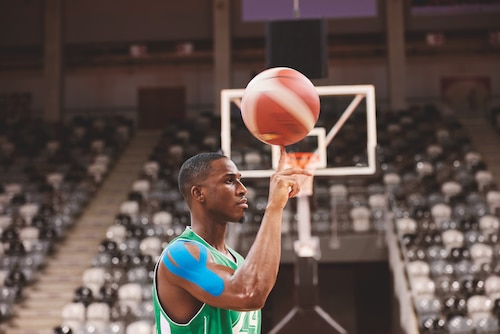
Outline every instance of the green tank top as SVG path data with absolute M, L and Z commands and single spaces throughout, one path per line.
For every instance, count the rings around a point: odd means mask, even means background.
M 260 334 L 261 330 L 261 310 L 243 312 L 213 307 L 207 304 L 203 304 L 197 314 L 186 324 L 180 324 L 172 321 L 161 306 L 159 302 L 157 290 L 156 267 L 153 282 L 153 299 L 157 334 L 237 334 L 241 333 L 250 334 Z M 206 242 L 188 227 L 181 235 L 170 242 L 171 244 L 178 239 L 198 242 L 205 246 L 210 252 L 216 263 L 229 267 L 236 270 L 242 264 L 244 260 L 242 256 L 232 249 L 229 249 L 236 259 L 236 263 L 226 257 Z M 157 266 L 162 263 L 162 258 L 168 248 L 167 245 L 156 265 Z

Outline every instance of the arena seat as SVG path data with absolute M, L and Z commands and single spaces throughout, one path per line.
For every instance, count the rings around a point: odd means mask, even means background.
M 108 327 L 110 322 L 111 315 L 110 314 L 110 308 L 108 304 L 99 302 L 93 302 L 87 306 L 86 311 L 86 320 L 85 325 L 86 327 L 91 326 L 95 328 L 98 333 L 104 333 Z
M 154 330 L 152 323 L 148 321 L 140 320 L 142 321 L 136 321 L 128 325 L 126 329 L 126 334 L 153 334 L 153 330 Z
M 92 267 L 84 270 L 82 274 L 82 284 L 90 289 L 94 298 L 98 299 L 101 291 L 101 289 L 104 285 L 106 281 L 106 270 L 102 267 Z
M 71 329 L 73 333 L 77 333 L 82 329 L 85 324 L 86 318 L 86 309 L 84 304 L 79 302 L 73 302 L 65 305 L 61 312 L 61 319 L 62 317 L 61 326 L 67 326 Z
M 118 290 L 118 304 L 129 307 L 134 314 L 140 306 L 142 302 L 142 286 L 138 283 L 127 283 L 120 286 Z

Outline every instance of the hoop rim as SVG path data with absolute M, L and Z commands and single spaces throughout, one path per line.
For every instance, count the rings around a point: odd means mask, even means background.
M 318 153 L 314 152 L 286 152 L 286 163 L 294 167 L 303 168 L 301 169 L 313 168 L 315 167 L 315 163 L 319 161 L 320 157 Z

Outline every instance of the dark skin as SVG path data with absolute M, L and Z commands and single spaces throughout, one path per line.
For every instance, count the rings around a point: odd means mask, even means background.
M 220 308 L 244 311 L 261 309 L 276 281 L 281 255 L 281 234 L 282 212 L 289 198 L 295 197 L 300 190 L 297 179 L 297 174 L 311 175 L 308 171 L 296 168 L 284 170 L 285 160 L 285 150 L 282 146 L 280 160 L 277 170 L 270 178 L 268 204 L 259 230 L 242 266 L 235 270 L 215 263 L 209 252 L 206 267 L 220 277 L 224 283 L 224 290 L 219 296 L 215 296 L 203 289 L 198 285 L 173 273 L 163 264 L 159 266 L 157 279 L 159 300 L 171 319 L 179 323 L 187 323 L 199 310 L 204 303 Z M 245 195 L 247 190 L 240 180 L 241 175 L 233 162 L 226 158 L 212 161 L 211 172 L 200 185 L 191 186 L 190 197 L 187 201 L 191 212 L 191 227 L 194 232 L 223 254 L 231 258 L 225 242 L 227 223 L 240 221 L 247 207 Z M 200 250 L 195 246 L 186 242 L 186 249 L 198 260 Z

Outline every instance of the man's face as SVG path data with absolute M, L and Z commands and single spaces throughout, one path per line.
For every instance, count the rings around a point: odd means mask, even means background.
M 212 217 L 224 223 L 229 222 L 236 222 L 241 221 L 244 216 L 245 210 L 248 208 L 246 196 L 247 190 L 240 180 L 241 176 L 235 164 L 230 159 L 224 158 L 216 160 L 211 163 L 211 171 L 207 178 L 202 183 L 201 188 L 206 200 L 205 204 L 208 211 Z

